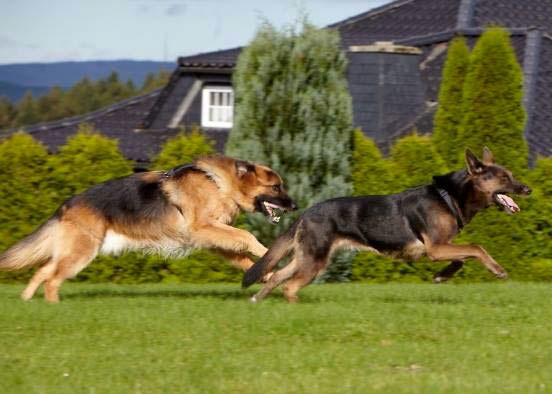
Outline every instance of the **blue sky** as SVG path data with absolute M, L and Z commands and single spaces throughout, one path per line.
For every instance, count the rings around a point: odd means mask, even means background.
M 302 12 L 306 12 L 311 22 L 318 26 L 330 24 L 386 3 L 391 0 L 72 0 L 0 0 L 0 64 L 32 62 L 48 62 L 74 60 L 104 60 L 125 59 L 174 61 L 178 56 L 233 47 L 245 44 L 252 38 L 261 21 L 265 19 L 279 27 L 295 21 Z

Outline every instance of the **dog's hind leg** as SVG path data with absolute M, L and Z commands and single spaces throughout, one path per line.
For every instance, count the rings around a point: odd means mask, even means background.
M 460 270 L 463 266 L 464 262 L 460 260 L 454 260 L 439 272 L 438 273 L 434 275 L 433 280 L 434 283 L 441 283 L 446 281 L 452 278 L 456 272 Z
M 284 296 L 288 302 L 293 303 L 297 302 L 299 299 L 297 293 L 300 289 L 306 286 L 312 282 L 316 278 L 319 273 L 321 269 L 320 265 L 313 264 L 309 264 L 306 268 L 304 268 L 298 272 L 287 282 L 284 288 Z
M 58 246 L 59 253 L 56 257 L 56 271 L 45 281 L 45 298 L 48 302 L 55 303 L 59 302 L 59 289 L 64 280 L 75 276 L 91 262 L 97 255 L 101 242 L 98 238 L 74 225 L 67 224 L 64 229 L 64 233 L 60 239 L 60 243 Z
M 256 302 L 262 300 L 271 291 L 276 287 L 294 275 L 297 271 L 299 267 L 296 259 L 294 258 L 288 265 L 272 274 L 272 275 L 265 285 L 262 287 L 260 291 L 251 298 L 251 302 L 255 303 Z
M 38 288 L 41 284 L 54 274 L 57 267 L 57 263 L 51 259 L 40 267 L 33 276 L 25 289 L 21 294 L 21 298 L 26 301 L 31 299 Z

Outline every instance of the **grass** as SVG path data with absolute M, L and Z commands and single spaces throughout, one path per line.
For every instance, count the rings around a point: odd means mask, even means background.
M 507 283 L 460 285 L 394 284 L 379 285 L 351 284 L 310 286 L 302 292 L 302 303 L 294 305 L 285 304 L 278 290 L 262 304 L 251 305 L 245 300 L 252 291 L 242 292 L 237 285 L 103 285 L 67 284 L 62 289 L 63 302 L 51 306 L 39 298 L 26 303 L 17 299 L 22 286 L 0 285 L 0 380 L 3 393 L 301 393 L 360 393 L 375 392 L 398 393 L 517 393 L 552 392 L 552 284 Z

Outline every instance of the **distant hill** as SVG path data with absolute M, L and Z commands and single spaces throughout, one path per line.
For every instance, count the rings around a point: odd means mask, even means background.
M 31 90 L 36 97 L 48 91 L 51 87 L 56 85 L 65 88 L 69 88 L 86 76 L 92 80 L 96 80 L 108 76 L 113 70 L 118 73 L 120 80 L 124 81 L 131 79 L 137 86 L 141 85 L 147 74 L 152 72 L 157 73 L 162 69 L 172 71 L 176 63 L 170 62 L 118 60 L 114 61 L 94 61 L 72 62 L 11 64 L 0 65 L 0 96 L 5 95 L 13 101 L 19 100 L 27 90 Z
M 49 87 L 39 86 L 24 86 L 7 82 L 0 81 L 0 96 L 7 96 L 13 102 L 19 101 L 27 91 L 31 91 L 34 97 L 38 97 L 45 93 L 49 90 Z

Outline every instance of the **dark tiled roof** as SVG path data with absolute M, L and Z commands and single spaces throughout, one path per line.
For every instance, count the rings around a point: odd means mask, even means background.
M 212 68 L 232 68 L 236 65 L 237 58 L 243 48 L 242 46 L 234 48 L 212 52 L 202 53 L 194 55 L 178 58 L 178 65 L 187 68 L 191 67 Z
M 132 98 L 87 114 L 64 119 L 57 121 L 28 126 L 23 128 L 27 132 L 46 145 L 51 152 L 56 152 L 59 147 L 65 143 L 68 137 L 75 133 L 80 124 L 86 123 L 92 125 L 108 137 L 118 139 L 121 151 L 127 158 L 140 161 L 146 161 L 157 152 L 159 145 L 166 139 L 171 136 L 172 133 L 152 131 L 154 130 L 142 131 L 138 130 L 142 121 L 159 95 L 160 89 L 148 94 Z M 14 130 L 6 130 L 2 134 L 10 134 Z
M 380 40 L 395 40 L 403 38 L 430 34 L 456 28 L 460 0 L 403 0 L 394 2 L 329 26 L 339 29 L 345 47 L 352 45 L 360 45 Z
M 548 32 L 552 32 L 552 0 L 476 0 L 471 26 L 485 26 L 495 24 L 506 26 L 514 28 L 519 27 L 538 27 Z

